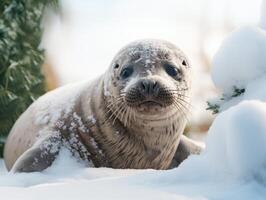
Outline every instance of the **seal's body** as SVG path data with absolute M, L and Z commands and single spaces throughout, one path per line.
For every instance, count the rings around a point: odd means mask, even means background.
M 158 40 L 142 40 L 130 44 L 121 50 L 114 58 L 107 72 L 93 81 L 60 88 L 45 95 L 32 104 L 18 119 L 10 133 L 6 143 L 4 155 L 7 168 L 17 172 L 41 171 L 51 165 L 62 147 L 69 149 L 75 157 L 84 161 L 91 167 L 140 168 L 167 169 L 177 165 L 191 153 L 198 153 L 200 148 L 182 136 L 186 123 L 186 116 L 189 112 L 190 92 L 190 67 L 186 57 L 180 50 L 169 42 Z

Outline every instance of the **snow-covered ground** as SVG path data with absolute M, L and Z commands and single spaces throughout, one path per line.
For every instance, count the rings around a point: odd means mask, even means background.
M 259 118 L 253 105 L 244 103 L 240 107 L 220 116 L 213 127 L 211 133 L 208 148 L 204 154 L 200 156 L 193 156 L 182 164 L 179 168 L 166 171 L 144 170 L 118 170 L 102 168 L 98 169 L 93 168 L 87 169 L 80 164 L 70 158 L 70 154 L 66 151 L 61 152 L 60 156 L 52 167 L 41 173 L 21 174 L 9 174 L 2 172 L 0 182 L 0 188 L 1 198 L 6 199 L 45 199 L 65 199 L 130 199 L 180 199 L 184 200 L 189 199 L 197 200 L 208 199 L 265 199 L 266 192 L 265 183 L 266 177 L 262 165 L 263 157 L 265 150 L 265 135 L 262 128 L 255 137 L 256 148 L 261 152 L 259 158 L 253 155 L 254 151 L 248 152 L 254 148 L 254 143 L 248 144 L 250 140 L 250 136 L 237 142 L 241 133 L 241 129 L 234 138 L 231 131 L 235 131 L 233 125 L 225 135 L 219 132 L 221 126 L 225 125 L 224 119 L 228 119 L 228 115 L 236 121 L 241 124 L 245 118 L 239 118 L 236 113 L 241 109 L 248 111 L 254 109 L 254 114 Z M 228 145 L 224 143 L 226 138 L 233 139 Z M 232 154 L 225 153 L 229 149 Z M 266 108 L 263 115 L 266 116 Z M 260 141 L 264 136 L 264 142 Z M 245 136 L 249 134 L 247 130 Z
M 62 199 L 66 200 L 71 199 L 177 199 L 192 199 L 222 199 L 247 200 L 254 199 L 258 200 L 266 198 L 266 94 L 266 58 L 265 54 L 266 42 L 265 23 L 266 19 L 263 13 L 258 27 L 245 27 L 233 32 L 223 44 L 214 58 L 212 76 L 214 82 L 226 98 L 231 96 L 233 87 L 245 88 L 245 92 L 241 96 L 226 99 L 222 105 L 222 112 L 218 114 L 209 131 L 205 150 L 201 155 L 188 157 L 178 168 L 166 171 L 144 170 L 118 170 L 102 168 L 86 168 L 71 158 L 67 150 L 63 150 L 53 166 L 41 173 L 19 174 L 9 174 L 5 171 L 2 163 L 0 173 L 0 199 Z

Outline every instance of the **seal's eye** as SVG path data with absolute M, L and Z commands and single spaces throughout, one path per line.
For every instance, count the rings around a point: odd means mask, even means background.
M 169 64 L 165 64 L 164 67 L 164 68 L 168 75 L 173 76 L 171 77 L 176 77 L 177 76 L 179 72 L 177 68 Z
M 125 79 L 131 76 L 133 72 L 133 67 L 129 66 L 131 67 L 127 67 L 122 70 L 120 74 L 120 76 L 123 78 L 121 79 Z

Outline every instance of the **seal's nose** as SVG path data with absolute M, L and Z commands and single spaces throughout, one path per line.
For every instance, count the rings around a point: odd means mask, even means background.
M 159 85 L 157 81 L 148 79 L 144 79 L 140 81 L 139 80 L 138 86 L 140 93 L 145 96 L 157 96 L 159 92 Z

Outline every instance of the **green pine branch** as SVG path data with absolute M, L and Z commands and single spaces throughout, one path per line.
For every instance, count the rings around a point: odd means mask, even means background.
M 42 35 L 42 30 L 41 25 L 42 17 L 47 6 L 51 6 L 56 9 L 58 9 L 58 0 L 1 0 L 0 5 L 0 157 L 3 153 L 4 142 L 14 123 L 23 111 L 25 111 L 30 104 L 45 92 L 44 81 L 44 77 L 41 71 L 41 66 L 44 60 L 44 50 L 39 47 Z
M 207 101 L 207 106 L 206 110 L 208 110 L 212 111 L 213 114 L 216 114 L 220 112 L 221 110 L 221 105 L 225 103 L 226 102 L 227 102 L 233 98 L 237 97 L 243 94 L 244 92 L 245 94 L 245 88 L 239 88 L 235 86 L 233 86 L 232 91 L 233 92 L 229 95 L 227 95 L 223 94 L 222 97 L 218 98 L 218 100 L 211 101 Z

